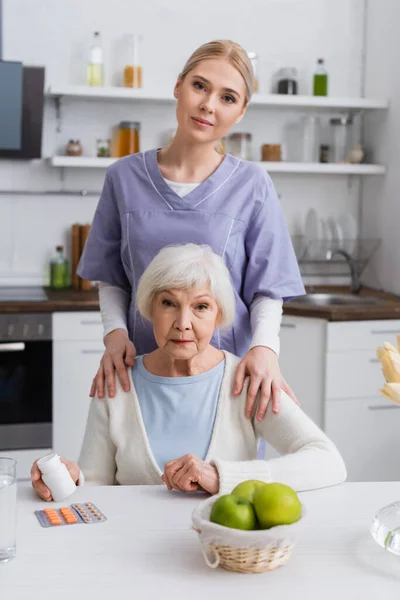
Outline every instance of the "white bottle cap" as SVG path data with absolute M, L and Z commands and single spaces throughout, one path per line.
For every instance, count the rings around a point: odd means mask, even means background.
M 40 459 L 37 464 L 38 467 L 43 474 L 48 473 L 58 468 L 61 463 L 60 458 L 56 453 L 52 452 L 47 454 Z

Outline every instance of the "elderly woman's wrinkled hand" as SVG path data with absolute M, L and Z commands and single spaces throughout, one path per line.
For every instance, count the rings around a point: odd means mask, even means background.
M 161 478 L 169 490 L 175 489 L 184 492 L 193 492 L 203 490 L 212 494 L 218 493 L 219 489 L 219 474 L 217 468 L 213 465 L 200 459 L 200 458 L 192 454 L 188 454 L 173 460 L 165 464 L 164 472 Z
M 126 330 L 120 329 L 116 329 L 108 334 L 104 340 L 106 349 L 100 362 L 99 368 L 93 380 L 89 395 L 90 397 L 94 397 L 97 391 L 98 398 L 104 398 L 105 383 L 107 385 L 108 395 L 110 398 L 115 396 L 116 391 L 115 374 L 115 369 L 117 372 L 124 391 L 129 391 L 130 385 L 127 367 L 133 367 L 137 350 L 129 338 Z
M 36 492 L 43 500 L 47 501 L 51 501 L 53 500 L 50 489 L 46 486 L 42 478 L 42 474 L 37 464 L 40 459 L 34 460 L 31 470 L 31 480 L 32 486 Z M 61 462 L 66 466 L 74 482 L 77 484 L 80 474 L 80 469 L 78 464 L 63 457 L 60 457 Z
M 236 372 L 234 388 L 234 396 L 242 393 L 245 377 L 250 375 L 250 379 L 246 401 L 246 417 L 250 418 L 254 409 L 257 395 L 260 391 L 260 398 L 258 404 L 256 415 L 257 420 L 261 421 L 264 417 L 266 413 L 268 404 L 272 396 L 272 409 L 274 413 L 279 413 L 280 391 L 282 388 L 296 404 L 300 405 L 293 391 L 283 378 L 280 371 L 278 357 L 272 349 L 262 346 L 256 346 L 251 349 L 240 362 Z

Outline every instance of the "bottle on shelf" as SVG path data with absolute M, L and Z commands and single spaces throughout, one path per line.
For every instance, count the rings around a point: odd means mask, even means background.
M 68 259 L 64 255 L 64 247 L 60 245 L 56 247 L 56 253 L 51 261 L 50 266 L 50 287 L 54 289 L 65 289 L 70 287 L 70 270 L 69 263 Z
M 133 34 L 129 36 L 128 45 L 129 50 L 127 63 L 124 69 L 123 78 L 124 87 L 137 88 L 142 88 L 142 68 L 140 64 L 139 53 L 140 36 L 137 34 Z
M 103 52 L 100 33 L 96 31 L 93 35 L 93 39 L 89 58 L 87 78 L 88 78 L 88 86 L 98 86 L 100 87 L 104 85 L 104 67 Z
M 314 74 L 313 81 L 313 96 L 328 96 L 328 75 L 327 71 L 325 67 L 324 59 L 320 58 L 317 62 L 317 66 Z

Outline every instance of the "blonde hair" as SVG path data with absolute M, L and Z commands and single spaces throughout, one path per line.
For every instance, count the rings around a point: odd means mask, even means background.
M 221 256 L 217 255 L 208 245 L 187 244 L 167 246 L 161 249 L 145 270 L 139 280 L 136 293 L 136 306 L 142 316 L 151 321 L 151 307 L 153 298 L 162 291 L 169 289 L 187 289 L 209 285 L 211 294 L 219 306 L 221 317 L 219 327 L 228 327 L 233 323 L 235 315 L 235 298 L 229 272 Z
M 245 50 L 238 44 L 230 40 L 215 40 L 204 44 L 195 50 L 186 63 L 179 77 L 181 81 L 186 77 L 188 73 L 196 67 L 201 61 L 217 58 L 225 59 L 239 71 L 244 81 L 246 90 L 245 99 L 245 106 L 249 103 L 251 97 L 254 89 L 254 73 L 251 62 Z

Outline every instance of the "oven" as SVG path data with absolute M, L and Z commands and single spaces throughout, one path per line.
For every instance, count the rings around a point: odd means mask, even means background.
M 7 451 L 52 448 L 52 315 L 47 313 L 39 314 L 28 314 L 0 314 L 0 453 Z

